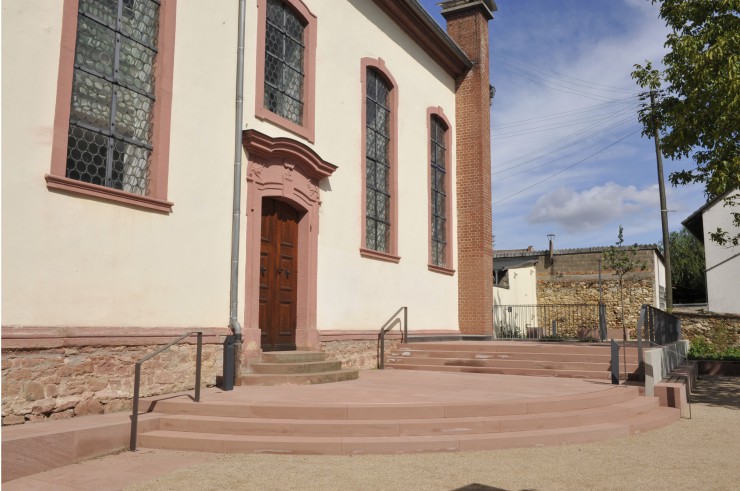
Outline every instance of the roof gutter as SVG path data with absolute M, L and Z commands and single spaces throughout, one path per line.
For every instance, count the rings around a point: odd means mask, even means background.
M 387 15 L 429 55 L 449 74 L 456 78 L 464 75 L 472 68 L 473 63 L 431 16 L 416 0 L 373 0 Z

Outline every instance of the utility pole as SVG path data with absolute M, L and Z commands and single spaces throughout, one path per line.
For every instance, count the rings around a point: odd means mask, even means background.
M 672 292 L 672 281 L 670 251 L 667 209 L 664 181 L 663 168 L 660 146 L 660 139 L 657 124 L 653 124 L 653 132 L 655 147 L 657 165 L 660 200 L 664 255 L 665 277 L 666 285 L 665 289 L 666 309 L 672 309 L 673 305 Z M 654 89 L 650 91 L 651 111 L 654 118 L 655 93 Z

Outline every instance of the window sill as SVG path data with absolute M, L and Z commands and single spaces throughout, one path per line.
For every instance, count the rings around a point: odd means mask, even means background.
M 64 191 L 75 194 L 94 197 L 106 200 L 165 213 L 172 213 L 173 203 L 168 201 L 146 196 L 142 196 L 115 189 L 50 174 L 46 174 L 45 179 L 47 184 L 47 188 Z
M 455 274 L 455 270 L 450 268 L 435 265 L 431 264 L 428 264 L 428 267 L 429 271 L 430 271 L 450 276 L 452 276 Z
M 311 143 L 315 143 L 315 134 L 312 122 L 310 121 L 306 121 L 307 115 L 304 113 L 304 124 L 302 125 L 297 124 L 261 106 L 257 106 L 255 109 L 255 114 L 258 119 L 269 122 L 289 131 L 294 134 L 305 139 Z
M 398 256 L 378 251 L 368 249 L 364 248 L 360 248 L 360 255 L 365 258 L 378 260 L 388 262 L 395 263 L 399 263 L 401 258 Z

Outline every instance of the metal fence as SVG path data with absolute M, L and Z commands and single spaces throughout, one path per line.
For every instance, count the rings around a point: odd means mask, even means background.
M 532 339 L 555 338 L 597 339 L 602 340 L 606 339 L 606 306 L 597 304 L 547 304 L 543 305 L 495 305 L 493 313 L 495 337 L 499 339 Z
M 682 339 L 681 328 L 681 319 L 652 306 L 645 304 L 641 307 L 640 317 L 638 323 L 638 340 L 643 339 L 649 340 L 651 345 L 665 345 L 677 342 Z M 640 331 L 641 326 L 644 330 L 644 336 Z

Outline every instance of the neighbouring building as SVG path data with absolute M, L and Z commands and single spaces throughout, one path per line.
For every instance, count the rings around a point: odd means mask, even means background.
M 705 258 L 705 268 L 707 291 L 707 307 L 710 312 L 740 314 L 740 245 L 720 244 L 712 240 L 710 234 L 720 229 L 735 237 L 740 232 L 740 228 L 732 215 L 740 213 L 740 189 L 734 189 L 709 201 L 681 223 L 700 241 L 704 244 Z M 730 201 L 725 200 L 729 197 Z
M 162 0 L 6 0 L 2 1 L 2 104 L 2 363 L 3 425 L 113 411 L 131 405 L 133 362 L 182 333 L 195 330 L 205 333 L 204 375 L 210 383 L 220 371 L 223 337 L 240 329 L 245 363 L 266 349 L 323 349 L 352 366 L 373 367 L 378 328 L 399 306 L 408 306 L 412 333 L 442 335 L 482 334 L 492 319 L 492 268 L 489 123 L 488 24 L 497 5 L 491 0 L 448 0 L 441 3 L 448 30 L 442 30 L 416 0 L 246 0 L 242 119 L 235 123 L 239 2 Z M 192 387 L 194 350 L 190 340 L 152 362 L 143 378 L 144 395 Z M 233 216 L 239 224 L 237 318 L 230 323 Z M 234 214 L 235 150 L 241 152 L 244 165 L 237 184 L 241 199 Z
M 617 276 L 603 264 L 603 255 L 610 247 L 599 247 L 553 250 L 535 250 L 531 246 L 527 249 L 494 251 L 494 296 L 496 305 L 523 306 L 577 304 L 598 305 L 600 298 L 607 308 L 607 327 L 611 329 L 621 329 L 621 311 Z M 636 261 L 645 267 L 627 274 L 624 279 L 625 322 L 629 330 L 635 328 L 641 305 L 646 304 L 665 309 L 665 272 L 662 254 L 655 245 L 638 245 Z M 535 325 L 542 322 L 532 315 L 525 323 Z

